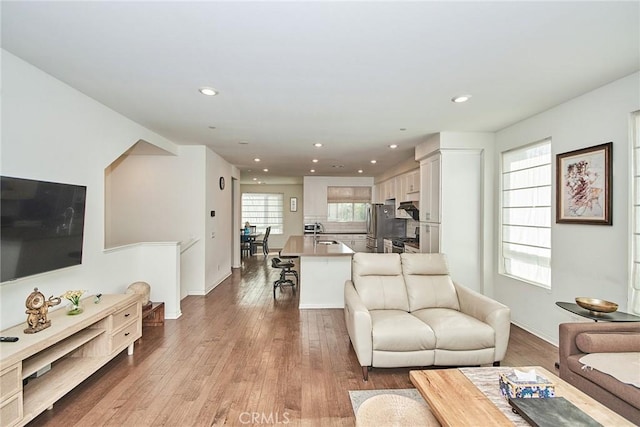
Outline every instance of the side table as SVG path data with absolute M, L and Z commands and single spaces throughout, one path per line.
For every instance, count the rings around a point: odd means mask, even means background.
M 618 311 L 610 313 L 604 313 L 596 314 L 579 306 L 575 303 L 565 302 L 556 302 L 555 304 L 560 307 L 575 314 L 595 321 L 596 322 L 600 321 L 619 322 L 640 322 L 640 316 Z M 559 369 L 559 362 L 555 362 L 556 369 Z
M 556 305 L 566 310 L 578 315 L 595 321 L 624 322 L 640 322 L 640 316 L 618 311 L 610 313 L 604 313 L 596 314 L 573 303 L 567 302 L 555 302 Z

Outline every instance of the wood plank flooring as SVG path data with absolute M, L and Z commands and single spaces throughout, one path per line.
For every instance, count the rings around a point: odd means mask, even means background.
M 412 388 L 407 369 L 372 369 L 368 382 L 362 382 L 361 369 L 349 342 L 342 310 L 297 310 L 298 297 L 288 288 L 278 292 L 275 301 L 272 295 L 272 283 L 279 274 L 261 254 L 244 260 L 243 266 L 206 296 L 189 296 L 182 301 L 182 318 L 166 321 L 163 327 L 144 327 L 142 340 L 136 346 L 134 355 L 130 357 L 124 352 L 34 420 L 30 426 L 180 426 L 261 425 L 284 424 L 306 426 L 353 426 L 355 421 L 348 394 L 348 390 L 398 388 Z M 556 347 L 512 325 L 511 340 L 503 366 L 540 365 L 553 372 L 557 354 Z

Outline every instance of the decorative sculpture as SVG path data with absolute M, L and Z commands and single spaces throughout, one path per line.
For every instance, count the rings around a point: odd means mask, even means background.
M 140 295 L 143 310 L 150 307 L 153 304 L 150 300 L 150 285 L 145 282 L 135 282 L 129 285 L 125 293 L 128 294 L 136 294 Z
M 51 326 L 51 322 L 48 318 L 48 308 L 60 304 L 62 299 L 52 296 L 46 301 L 44 295 L 36 287 L 32 293 L 27 298 L 25 304 L 27 309 L 25 312 L 27 315 L 27 322 L 28 328 L 24 330 L 24 333 L 31 334 L 36 333 Z

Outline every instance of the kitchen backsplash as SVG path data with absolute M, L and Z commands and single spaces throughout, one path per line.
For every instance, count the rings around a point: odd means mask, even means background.
M 347 232 L 358 233 L 366 233 L 366 222 L 323 222 L 324 230 L 325 233 L 343 233 Z
M 416 227 L 419 227 L 420 225 L 419 221 L 408 219 L 407 218 L 406 227 L 406 236 L 409 237 L 419 237 L 415 235 Z

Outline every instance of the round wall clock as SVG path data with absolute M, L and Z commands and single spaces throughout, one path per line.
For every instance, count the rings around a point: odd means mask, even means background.
M 219 180 L 219 187 L 222 191 L 224 189 L 225 185 L 225 181 L 224 177 L 220 177 Z

